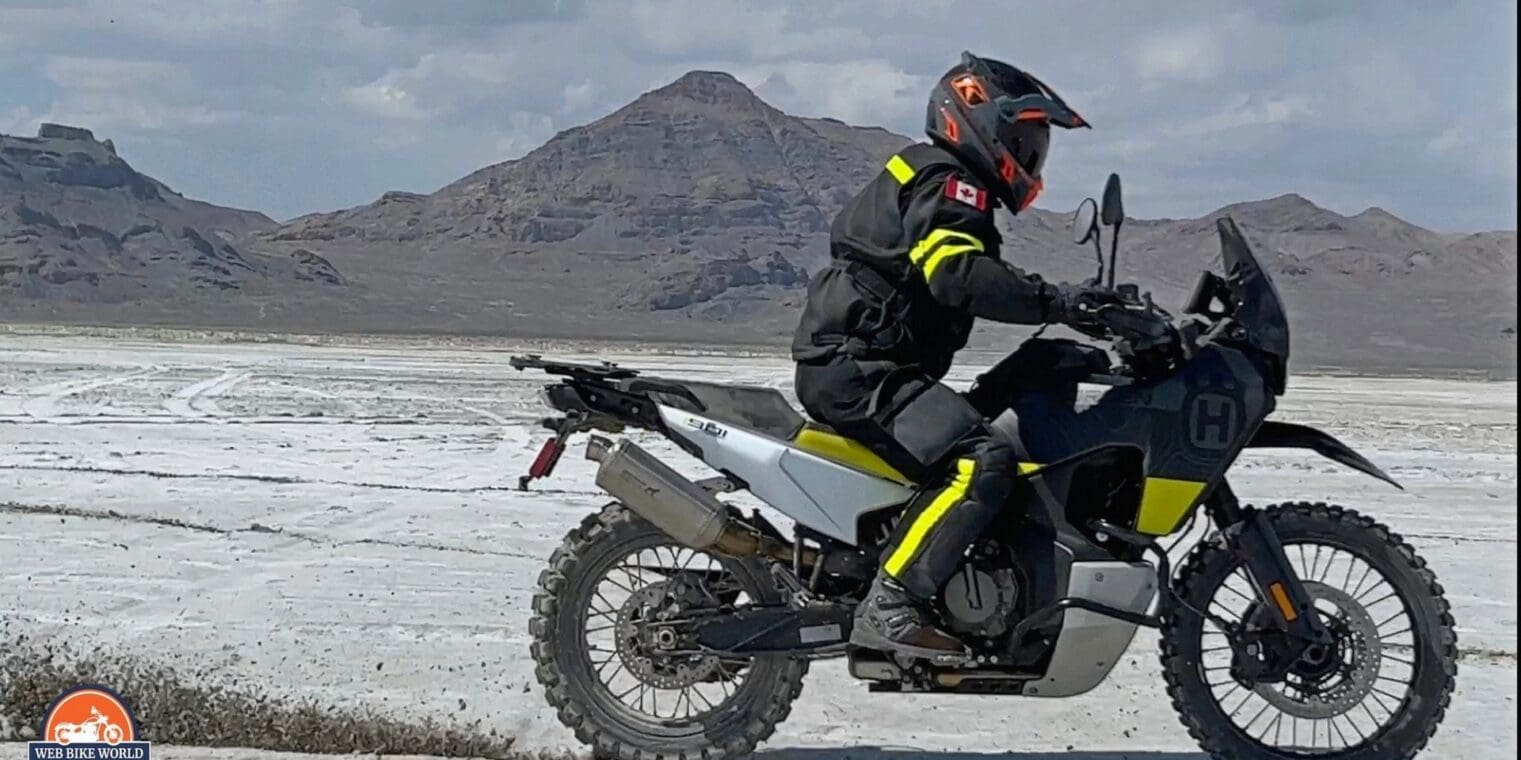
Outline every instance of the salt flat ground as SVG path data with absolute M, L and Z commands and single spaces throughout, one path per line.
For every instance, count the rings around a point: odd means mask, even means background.
M 475 722 L 515 736 L 521 750 L 576 748 L 544 702 L 527 657 L 529 602 L 540 567 L 566 531 L 604 502 L 578 449 L 536 493 L 511 490 L 543 436 L 535 393 L 543 378 L 510 370 L 507 352 L 387 347 L 303 347 L 272 344 L 182 345 L 89 338 L 0 337 L 0 612 L 7 644 L 17 636 L 72 651 L 123 654 L 269 695 L 364 707 L 401 719 Z M 1234 476 L 1237 489 L 1251 503 L 1305 499 L 1340 502 L 1387 520 L 1427 557 L 1451 595 L 1463 653 L 1456 699 L 1428 755 L 1478 760 L 1516 757 L 1516 383 L 1310 377 L 1296 379 L 1276 418 L 1321 426 L 1368 455 L 1407 486 L 1402 493 L 1308 453 L 1248 453 Z M 840 758 L 976 757 L 1183 760 L 1199 757 L 1163 697 L 1152 634 L 1143 631 L 1110 682 L 1082 698 L 1058 701 L 869 695 L 836 661 L 817 664 L 789 720 L 768 744 L 777 757 Z M 778 356 L 635 352 L 614 347 L 596 355 L 670 376 L 790 387 L 790 367 Z M 260 752 L 164 748 L 169 757 L 244 758 Z M 24 727 L 0 725 L 0 738 L 23 738 Z M 581 348 L 557 356 L 591 359 Z

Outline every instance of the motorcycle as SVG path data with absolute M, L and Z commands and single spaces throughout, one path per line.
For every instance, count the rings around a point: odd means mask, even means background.
M 942 624 L 969 644 L 967 655 L 952 662 L 929 662 L 850 646 L 851 619 L 905 504 L 937 483 L 914 483 L 862 445 L 805 418 L 775 389 L 658 378 L 612 364 L 574 364 L 521 355 L 511 365 L 556 376 L 540 396 L 557 414 L 542 421 L 552 432 L 519 487 L 551 474 L 572 435 L 591 431 L 585 455 L 598 464 L 594 482 L 615 499 L 568 534 L 540 576 L 530 626 L 537 679 L 562 722 L 601 757 L 723 758 L 747 755 L 786 717 L 813 660 L 842 656 L 871 693 L 964 693 L 1039 698 L 1076 697 L 1103 683 L 1142 627 L 1159 630 L 1161 677 L 1186 730 L 1212 758 L 1413 758 L 1433 735 L 1450 700 L 1457 668 L 1454 623 L 1442 588 L 1422 558 L 1391 529 L 1346 507 L 1300 501 L 1255 508 L 1238 502 L 1226 474 L 1246 448 L 1304 448 L 1397 487 L 1387 474 L 1337 439 L 1311 427 L 1268 419 L 1288 380 L 1289 327 L 1282 299 L 1232 218 L 1218 221 L 1224 275 L 1205 270 L 1177 317 L 1113 275 L 1124 206 L 1118 177 L 1111 175 L 1102 206 L 1087 198 L 1073 218 L 1074 243 L 1093 243 L 1100 265 L 1093 283 L 1112 295 L 1082 332 L 1109 341 L 1113 355 L 1095 346 L 1034 336 L 1018 350 L 1065 357 L 1056 382 L 1014 393 L 992 424 L 1018 445 L 1020 486 L 993 526 L 969 550 L 936 604 Z M 717 474 L 691 480 L 627 437 L 607 438 L 633 429 L 659 434 Z M 790 536 L 757 509 L 746 514 L 721 496 L 744 490 L 792 520 Z M 1175 569 L 1161 539 L 1188 536 L 1201 513 L 1212 526 Z M 1096 402 L 1079 404 L 1079 386 L 1103 388 Z M 1103 227 L 1110 228 L 1109 272 L 1104 278 Z
M 103 743 L 115 745 L 121 742 L 125 735 L 122 727 L 112 723 L 95 708 L 90 708 L 91 717 L 79 723 L 60 723 L 55 726 L 52 740 L 60 744 L 85 743 Z

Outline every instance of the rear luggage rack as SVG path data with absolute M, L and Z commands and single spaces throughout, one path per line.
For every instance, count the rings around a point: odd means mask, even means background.
M 560 375 L 582 380 L 614 380 L 630 378 L 638 374 L 637 370 L 622 368 L 613 363 L 604 361 L 596 365 L 546 360 L 539 354 L 516 355 L 509 359 L 509 365 L 518 370 L 531 369 L 540 369 L 551 375 Z

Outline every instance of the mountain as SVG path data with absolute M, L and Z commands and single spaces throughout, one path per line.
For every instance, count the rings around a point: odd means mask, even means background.
M 319 256 L 343 272 L 344 287 L 317 292 L 293 288 L 251 318 L 235 304 L 196 319 L 295 330 L 371 331 L 783 343 L 795 322 L 809 274 L 827 260 L 827 230 L 836 211 L 910 139 L 881 129 L 785 115 L 726 73 L 692 72 L 589 124 L 565 130 L 521 158 L 487 166 L 431 193 L 388 192 L 369 205 L 301 217 L 279 226 L 251 222 L 236 240 L 268 256 Z M 1119 276 L 1145 285 L 1165 304 L 1181 300 L 1203 267 L 1219 264 L 1213 221 L 1228 213 L 1240 223 L 1290 304 L 1297 366 L 1397 372 L 1468 369 L 1515 375 L 1516 232 L 1440 235 L 1375 208 L 1345 217 L 1295 194 L 1229 205 L 1197 219 L 1128 219 L 1121 230 Z M 1071 244 L 1067 214 L 1034 209 L 1013 221 L 1002 218 L 1007 258 L 1050 279 L 1080 280 L 1093 274 L 1093 251 Z M 989 327 L 975 338 L 984 347 L 1006 347 L 1021 331 Z M 122 313 L 121 320 L 154 322 L 191 317 Z M 1145 197 L 1130 197 L 1130 209 L 1145 209 Z
M 274 248 L 256 239 L 256 233 L 275 230 L 277 223 L 260 213 L 222 207 L 183 197 L 159 181 L 138 172 L 119 156 L 110 140 L 97 141 L 89 130 L 44 123 L 35 138 L 0 135 L 0 315 L 20 318 L 81 314 L 96 310 L 105 314 L 201 310 L 214 313 L 247 294 L 274 294 L 290 286 L 339 287 L 344 280 L 328 262 L 310 251 Z
M 824 260 L 828 225 L 841 206 L 878 171 L 887 156 L 910 141 L 881 129 L 850 127 L 833 120 L 796 118 L 769 106 L 731 75 L 715 72 L 692 72 L 591 124 L 566 130 L 522 158 L 483 168 L 429 195 L 390 193 L 366 207 L 299 218 L 277 231 L 273 239 L 354 251 L 351 256 L 337 255 L 355 270 L 397 266 L 390 254 L 371 255 L 398 245 L 428 259 L 425 271 L 406 270 L 405 276 L 432 278 L 442 268 L 474 269 L 507 261 L 488 285 L 518 300 L 536 298 L 517 283 L 577 292 L 584 309 L 622 307 L 633 311 L 686 309 L 701 317 L 752 316 L 776 299 L 787 300 L 806 284 L 806 271 Z M 550 307 L 565 303 L 563 291 L 543 303 Z

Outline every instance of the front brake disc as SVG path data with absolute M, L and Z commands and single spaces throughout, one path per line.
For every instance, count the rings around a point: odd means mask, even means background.
M 1319 582 L 1307 581 L 1302 585 L 1313 600 L 1335 606 L 1338 634 L 1336 644 L 1329 656 L 1337 657 L 1342 662 L 1303 691 L 1291 683 L 1259 683 L 1254 691 L 1276 708 L 1291 716 L 1307 719 L 1328 719 L 1345 713 L 1363 701 L 1373 690 L 1379 673 L 1382 656 L 1382 646 L 1376 623 L 1370 613 L 1347 592 Z M 1302 691 L 1297 695 L 1289 694 L 1289 690 Z

